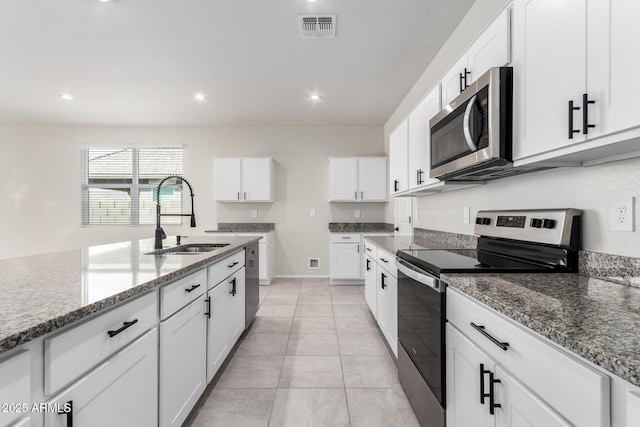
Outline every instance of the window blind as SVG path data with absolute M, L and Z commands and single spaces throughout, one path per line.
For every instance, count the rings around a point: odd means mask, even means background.
M 157 184 L 168 175 L 183 175 L 183 151 L 181 147 L 154 148 L 90 148 L 82 148 L 82 225 L 148 225 L 155 224 L 156 194 Z M 175 179 L 165 181 L 160 193 L 162 213 L 182 213 L 182 181 Z M 182 217 L 163 217 L 162 224 L 181 224 Z

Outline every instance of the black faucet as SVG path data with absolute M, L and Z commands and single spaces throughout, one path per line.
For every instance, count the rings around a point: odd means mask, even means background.
M 156 222 L 155 239 L 154 249 L 162 249 L 162 240 L 166 238 L 166 235 L 161 226 L 161 216 L 190 216 L 191 220 L 190 227 L 196 227 L 195 215 L 194 214 L 194 195 L 192 187 L 186 179 L 179 175 L 169 175 L 161 180 L 157 188 Z M 170 179 L 178 179 L 187 184 L 190 190 L 191 202 L 191 214 L 161 214 L 160 195 L 160 190 L 163 183 Z

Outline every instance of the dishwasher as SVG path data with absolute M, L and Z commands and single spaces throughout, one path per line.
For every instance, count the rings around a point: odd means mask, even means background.
M 254 319 L 259 307 L 259 243 L 255 242 L 245 248 L 245 325 L 245 331 L 249 328 Z

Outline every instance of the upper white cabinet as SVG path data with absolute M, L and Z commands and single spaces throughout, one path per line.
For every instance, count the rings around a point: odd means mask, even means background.
M 354 158 L 348 157 L 346 158 L 329 158 L 329 200 L 335 202 L 343 201 L 356 202 L 385 202 L 387 199 L 387 157 L 366 157 Z
M 469 48 L 454 65 L 450 68 L 441 81 L 442 91 L 442 104 L 447 105 L 474 81 L 491 68 L 507 65 L 510 61 L 510 10 L 505 8 L 478 37 Z
M 406 118 L 390 135 L 389 143 L 390 159 L 390 194 L 402 192 L 409 189 L 408 169 L 408 121 Z
M 587 162 L 615 156 L 620 158 L 638 150 L 637 145 L 626 141 L 638 136 L 638 132 L 621 133 L 640 126 L 640 88 L 633 84 L 636 71 L 640 65 L 640 56 L 629 53 L 639 50 L 640 29 L 633 20 L 640 14 L 640 3 L 631 1 L 595 0 L 578 0 L 559 2 L 551 0 L 516 0 L 514 4 L 514 159 L 518 165 L 549 160 L 569 160 Z
M 411 113 L 408 120 L 408 173 L 409 189 L 415 189 L 427 185 L 439 182 L 438 178 L 430 178 L 430 129 L 429 122 L 431 118 L 439 112 L 441 107 L 440 100 L 440 92 L 439 87 L 435 86 L 425 97 Z
M 273 160 L 270 158 L 218 158 L 214 160 L 214 200 L 222 202 L 271 202 L 273 199 Z

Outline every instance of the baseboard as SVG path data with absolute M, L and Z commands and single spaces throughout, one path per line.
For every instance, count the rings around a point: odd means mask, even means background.
M 326 274 L 305 274 L 301 275 L 276 275 L 273 277 L 277 279 L 280 278 L 285 278 L 290 279 L 288 278 L 299 279 L 326 279 L 330 277 Z

